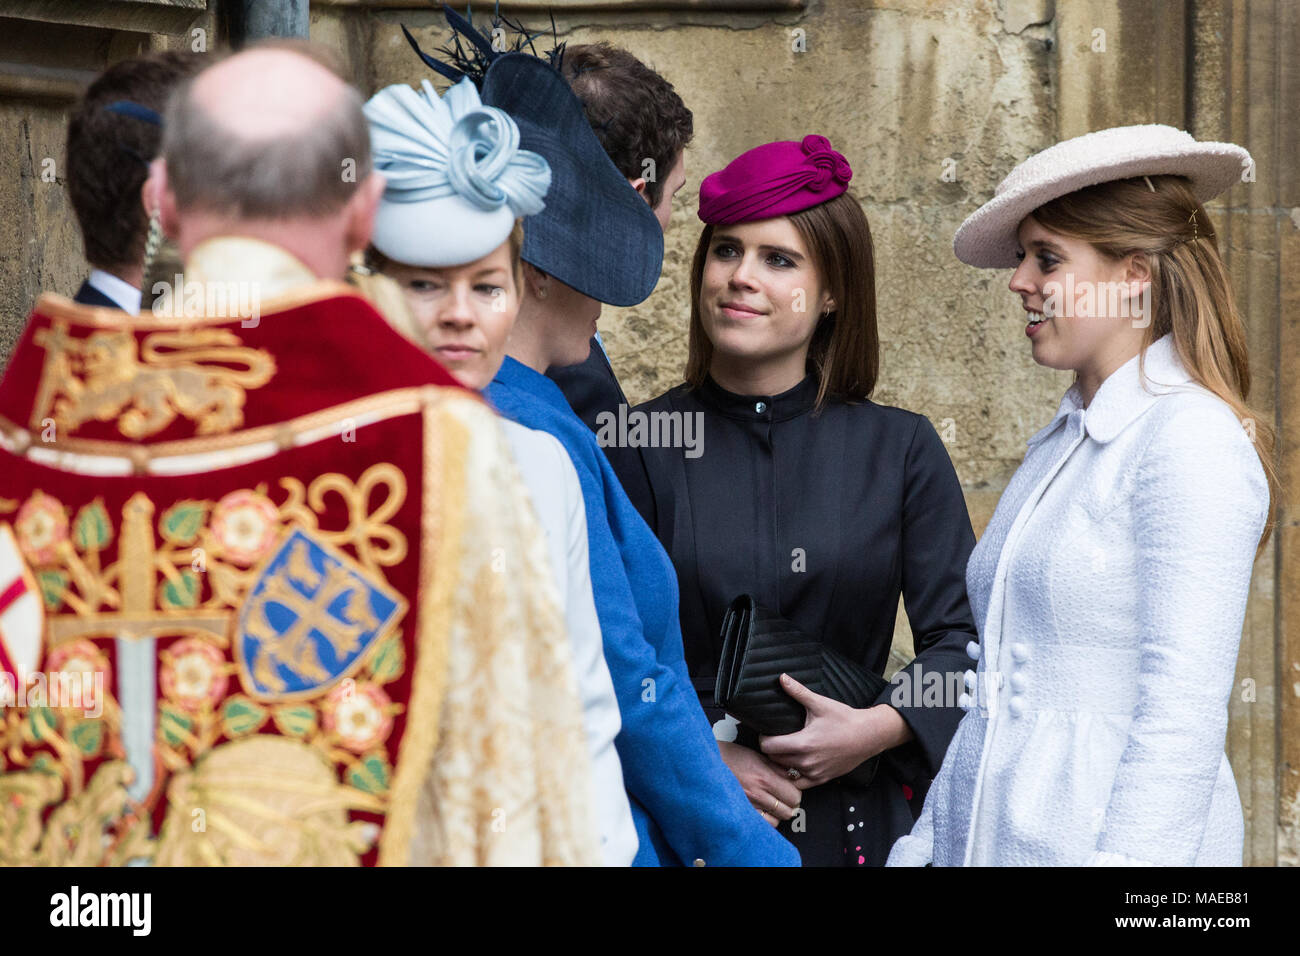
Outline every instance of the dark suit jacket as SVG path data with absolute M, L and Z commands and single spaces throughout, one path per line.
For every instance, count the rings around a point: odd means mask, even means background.
M 79 304 L 120 309 L 120 305 L 93 286 L 87 280 L 82 283 L 73 300 Z
M 611 413 L 617 420 L 619 406 L 628 403 L 601 344 L 593 337 L 590 342 L 590 354 L 584 362 L 570 366 L 549 368 L 546 374 L 560 389 L 572 409 L 590 430 L 599 434 L 599 417 L 602 412 Z M 614 445 L 601 446 L 624 487 L 626 493 L 639 512 L 645 515 L 654 504 L 644 463 L 638 449 Z

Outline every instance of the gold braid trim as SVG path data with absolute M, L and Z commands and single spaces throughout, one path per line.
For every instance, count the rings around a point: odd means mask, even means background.
M 461 567 L 459 563 L 466 499 L 468 430 L 449 415 L 436 413 L 446 395 L 434 394 L 423 408 L 424 469 L 421 506 L 421 547 L 417 601 L 418 613 L 417 652 L 405 729 L 400 746 L 390 798 L 390 808 L 380 840 L 378 862 L 382 866 L 409 866 L 419 794 L 431 767 L 440 736 L 440 720 L 448 670 L 453 597 Z
M 82 305 L 64 296 L 48 292 L 40 295 L 33 311 L 47 317 L 63 319 L 77 325 L 105 329 L 130 330 L 172 330 L 217 325 L 226 325 L 241 321 L 245 317 L 238 315 L 200 316 L 155 315 L 151 312 L 144 312 L 137 316 L 108 307 Z M 370 306 L 369 302 L 356 288 L 342 281 L 324 279 L 288 293 L 270 298 L 258 306 L 258 321 L 263 321 L 269 316 L 316 302 L 342 297 L 358 299 Z
M 226 435 L 197 437 L 145 444 L 93 439 L 66 438 L 48 443 L 35 440 L 30 432 L 0 415 L 0 431 L 24 453 L 30 446 L 86 455 L 98 455 L 147 461 L 240 448 L 279 439 L 296 437 L 302 433 L 342 424 L 348 419 L 374 416 L 378 420 L 418 412 L 430 393 L 448 391 L 468 400 L 483 402 L 478 396 L 453 386 L 427 385 L 400 388 L 363 397 L 277 423 L 246 428 Z M 278 452 L 268 452 L 264 457 L 271 457 Z

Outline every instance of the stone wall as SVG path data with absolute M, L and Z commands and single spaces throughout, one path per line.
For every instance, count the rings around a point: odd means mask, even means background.
M 968 269 L 951 255 L 952 232 L 1020 159 L 1058 140 L 1105 126 L 1158 121 L 1247 145 L 1256 159 L 1255 182 L 1235 187 L 1210 205 L 1250 333 L 1255 403 L 1262 419 L 1280 428 L 1280 461 L 1291 486 L 1300 472 L 1300 372 L 1294 358 L 1300 348 L 1300 289 L 1282 284 L 1300 265 L 1300 190 L 1297 133 L 1284 117 L 1297 102 L 1300 6 L 1283 0 L 1247 4 L 1227 0 L 968 0 L 951 4 L 920 0 L 528 0 L 502 5 L 508 14 L 539 30 L 553 10 L 560 41 L 605 39 L 625 46 L 669 78 L 695 113 L 697 135 L 687 155 L 688 183 L 675 201 L 662 281 L 648 301 L 633 309 L 606 309 L 602 334 L 631 401 L 646 400 L 680 381 L 685 356 L 689 261 L 701 227 L 695 215 L 699 179 L 745 149 L 767 140 L 825 133 L 855 167 L 851 190 L 868 215 L 875 239 L 882 357 L 877 400 L 927 414 L 944 437 L 964 487 L 976 531 L 982 531 L 1031 434 L 1051 418 L 1070 377 L 1031 362 L 1018 299 L 1007 290 L 1008 272 Z M 29 19 L 0 21 L 0 177 L 0 354 L 12 341 L 37 290 L 74 291 L 85 267 L 60 180 L 42 181 L 41 159 L 60 156 L 69 94 L 89 72 L 143 47 L 186 43 L 193 25 L 218 33 L 217 0 L 118 0 L 105 4 L 0 0 L 0 16 L 13 7 Z M 1292 498 L 1285 500 L 1274 541 L 1257 563 L 1231 710 L 1229 751 L 1247 814 L 1247 863 L 1296 863 L 1300 858 L 1300 548 Z M 416 0 L 318 0 L 311 5 L 311 36 L 342 51 L 364 93 L 429 76 L 401 37 L 405 23 L 428 50 L 447 37 L 439 11 Z M 131 7 L 138 19 L 129 24 L 95 22 L 90 9 Z M 176 8 L 193 8 L 193 20 L 176 25 Z M 905 619 L 898 630 L 900 656 L 908 645 Z
M 0 362 L 7 358 L 20 333 L 27 310 L 39 292 L 49 290 L 72 296 L 87 272 L 77 222 L 67 199 L 64 174 L 66 129 L 70 110 L 77 96 L 108 64 L 153 49 L 216 48 L 222 39 L 216 4 L 197 0 L 0 0 Z

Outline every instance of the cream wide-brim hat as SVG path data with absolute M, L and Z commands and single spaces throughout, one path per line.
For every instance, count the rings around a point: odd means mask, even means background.
M 1023 160 L 996 188 L 994 197 L 967 218 L 954 236 L 954 252 L 963 263 L 982 268 L 1015 268 L 1018 264 L 1018 228 L 1025 217 L 1047 202 L 1083 188 L 1105 182 L 1141 176 L 1176 175 L 1187 177 L 1198 200 L 1203 203 L 1239 182 L 1252 161 L 1248 150 L 1232 143 L 1198 142 L 1188 133 L 1166 125 L 1152 124 L 1104 129 L 1064 141 Z

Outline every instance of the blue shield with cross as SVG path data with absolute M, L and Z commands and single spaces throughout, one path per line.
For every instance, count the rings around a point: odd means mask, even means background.
M 236 651 L 241 681 L 249 694 L 262 699 L 284 700 L 317 695 L 354 671 L 375 642 L 391 628 L 405 611 L 405 600 L 376 574 L 369 573 L 342 552 L 300 528 L 292 528 L 267 560 L 249 591 L 239 615 Z

